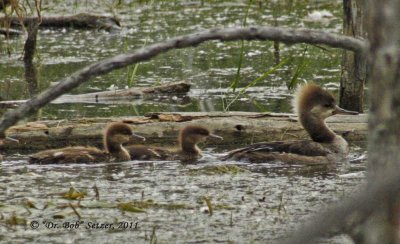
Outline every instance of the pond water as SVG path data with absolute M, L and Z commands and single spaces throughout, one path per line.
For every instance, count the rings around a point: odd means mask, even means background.
M 38 90 L 43 90 L 56 81 L 69 75 L 80 68 L 102 59 L 126 52 L 179 35 L 186 34 L 210 28 L 240 26 L 245 18 L 245 13 L 248 6 L 246 1 L 222 1 L 208 3 L 203 1 L 152 1 L 143 4 L 125 3 L 121 6 L 112 9 L 121 20 L 122 30 L 113 34 L 105 31 L 64 29 L 43 29 L 39 31 L 37 47 Z M 81 93 L 105 90 L 111 87 L 122 88 L 129 86 L 152 86 L 156 84 L 184 80 L 190 82 L 193 86 L 190 93 L 191 101 L 183 104 L 174 104 L 158 102 L 135 103 L 116 106 L 106 105 L 89 105 L 75 104 L 46 106 L 38 116 L 42 118 L 67 118 L 79 116 L 122 116 L 160 111 L 223 111 L 236 95 L 226 89 L 235 78 L 241 49 L 241 42 L 214 42 L 203 43 L 197 47 L 170 51 L 146 62 L 140 63 L 132 81 L 133 66 L 115 71 L 87 82 L 72 92 Z M 286 84 L 290 82 L 299 66 L 306 65 L 298 77 L 299 81 L 310 80 L 323 84 L 337 84 L 340 76 L 340 50 L 328 49 L 310 45 L 291 45 L 279 44 L 280 60 L 287 60 L 286 64 L 253 87 L 227 109 L 233 111 L 261 111 L 290 112 L 289 93 Z M 325 1 L 307 4 L 303 1 L 255 1 L 250 7 L 246 25 L 269 25 L 320 28 L 339 33 L 341 29 L 341 2 L 326 3 Z M 24 66 L 21 60 L 24 38 L 18 38 L 0 42 L 0 97 L 5 100 L 26 99 L 32 94 L 24 79 Z M 275 66 L 274 47 L 273 42 L 250 41 L 244 43 L 244 55 L 240 75 L 239 90 Z M 84 4 L 70 7 L 61 1 L 43 4 L 44 14 L 75 14 L 83 12 L 106 14 L 112 14 L 102 1 L 88 1 Z M 311 16 L 313 12 L 326 10 L 333 15 L 316 22 Z
M 119 242 L 130 240 L 139 243 L 167 243 L 182 242 L 263 243 L 283 237 L 312 213 L 351 194 L 364 182 L 365 160 L 357 160 L 327 169 L 305 168 L 283 168 L 279 165 L 254 165 L 236 162 L 222 162 L 218 159 L 221 149 L 205 148 L 205 155 L 199 163 L 186 165 L 179 162 L 128 162 L 116 164 L 48 166 L 27 165 L 25 152 L 13 155 L 2 152 L 6 157 L 0 168 L 0 241 L 9 242 L 74 243 L 78 241 Z M 305 65 L 298 76 L 299 81 L 314 81 L 336 92 L 340 75 L 340 50 L 308 45 L 279 45 L 280 59 L 288 62 L 252 88 L 226 108 L 236 94 L 227 89 L 236 76 L 241 46 L 240 42 L 207 42 L 197 47 L 171 51 L 138 65 L 137 72 L 133 75 L 134 66 L 115 71 L 87 82 L 71 93 L 75 94 L 134 86 L 144 87 L 174 81 L 186 80 L 192 84 L 189 102 L 179 103 L 140 100 L 136 102 L 120 104 L 52 104 L 45 107 L 31 119 L 64 119 L 80 117 L 102 117 L 143 115 L 149 112 L 166 111 L 254 111 L 289 112 L 291 94 L 287 86 L 300 67 Z M 43 15 L 87 13 L 114 14 L 121 20 L 122 28 L 117 34 L 100 30 L 40 29 L 38 36 L 38 52 L 36 62 L 38 70 L 38 91 L 42 91 L 58 80 L 93 62 L 176 36 L 210 28 L 240 26 L 244 22 L 248 1 L 138 1 L 121 1 L 121 5 L 112 5 L 111 1 L 54 1 L 43 3 Z M 269 25 L 318 28 L 337 33 L 341 32 L 341 1 L 252 1 L 246 21 L 248 25 Z M 6 40 L 0 37 L 0 97 L 4 100 L 28 99 L 34 92 L 24 82 L 24 66 L 21 60 L 24 38 Z M 240 74 L 239 90 L 275 66 L 274 47 L 273 42 L 244 42 L 244 57 Z M 365 156 L 365 148 L 352 145 L 351 159 Z M 114 228 L 92 229 L 93 223 L 112 224 Z M 345 236 L 325 241 L 329 243 L 343 243 L 348 241 Z M 83 192 L 86 196 L 79 200 L 70 200 Z M 328 11 L 321 20 L 317 15 L 322 11 Z M 67 225 L 77 221 L 80 215 L 79 226 Z M 207 201 L 213 209 L 211 216 Z M 0 109 L 1 115 L 6 109 Z M 64 196 L 72 189 L 68 197 Z

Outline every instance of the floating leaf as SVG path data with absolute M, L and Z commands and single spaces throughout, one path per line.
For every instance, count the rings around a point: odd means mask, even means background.
M 85 192 L 81 192 L 74 188 L 75 187 L 70 187 L 69 191 L 67 193 L 63 194 L 63 198 L 70 200 L 75 200 L 85 198 L 83 197 L 87 194 Z
M 24 205 L 28 208 L 31 208 L 38 209 L 33 202 L 27 199 L 24 201 Z

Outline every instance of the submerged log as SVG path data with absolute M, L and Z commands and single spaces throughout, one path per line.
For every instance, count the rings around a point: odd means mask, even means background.
M 64 16 L 41 17 L 40 28 L 67 28 L 90 29 L 103 29 L 109 31 L 113 31 L 120 30 L 120 23 L 118 19 L 114 17 L 108 16 L 102 16 L 83 13 L 76 15 Z M 17 17 L 11 17 L 0 17 L 0 25 L 4 26 L 7 22 L 13 27 L 19 27 L 21 24 L 21 22 L 26 26 L 30 25 L 31 23 L 39 21 L 38 17 L 25 17 L 21 18 Z
M 120 103 L 130 103 L 134 100 L 138 99 L 142 99 L 149 100 L 157 98 L 158 100 L 162 100 L 159 95 L 169 95 L 165 99 L 169 100 L 174 99 L 174 95 L 181 95 L 189 92 L 190 88 L 190 84 L 184 81 L 178 82 L 173 82 L 158 86 L 150 87 L 137 87 L 126 89 L 117 90 L 109 91 L 105 91 L 82 94 L 74 95 L 63 95 L 56 99 L 51 102 L 55 104 L 70 103 L 95 103 L 99 104 Z M 24 103 L 28 100 L 13 100 L 9 101 L 0 101 L 0 108 L 4 108 L 13 107 L 20 104 Z
M 189 92 L 190 88 L 190 84 L 184 81 L 179 82 L 175 82 L 169 83 L 163 85 L 151 87 L 133 88 L 117 90 L 109 91 L 104 91 L 84 94 L 72 95 L 64 95 L 51 102 L 54 103 L 107 103 L 119 101 L 130 102 L 136 99 L 149 99 L 158 98 L 158 96 L 163 94 L 172 97 L 175 95 L 183 94 Z
M 101 147 L 102 132 L 108 122 L 113 121 L 123 121 L 132 125 L 135 132 L 146 137 L 145 145 L 170 145 L 175 143 L 179 129 L 188 124 L 198 124 L 206 126 L 216 134 L 224 137 L 223 141 L 209 139 L 206 144 L 221 147 L 233 147 L 262 141 L 281 140 L 292 140 L 308 138 L 308 136 L 294 115 L 284 114 L 241 112 L 230 112 L 198 113 L 192 112 L 175 114 L 167 113 L 153 113 L 146 116 L 111 118 L 84 118 L 72 120 L 58 120 L 30 122 L 11 127 L 7 130 L 6 135 L 19 140 L 19 143 L 13 142 L 5 142 L 0 148 L 4 152 L 17 151 L 24 154 L 23 150 L 36 150 L 60 147 L 70 145 L 89 145 Z M 367 116 L 363 114 L 356 116 L 348 116 L 338 115 L 328 119 L 327 124 L 338 133 L 342 133 L 349 142 L 362 142 L 366 140 L 367 126 Z

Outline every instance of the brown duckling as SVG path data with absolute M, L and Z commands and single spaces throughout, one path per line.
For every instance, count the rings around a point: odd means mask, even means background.
M 1 147 L 4 143 L 6 141 L 19 143 L 19 140 L 15 139 L 11 137 L 7 137 L 9 136 L 6 137 L 2 139 L 0 137 L 0 145 Z M 0 154 L 0 162 L 3 161 L 4 158 L 3 155 Z
M 202 154 L 201 150 L 198 148 L 197 144 L 205 140 L 209 137 L 224 139 L 221 137 L 213 134 L 206 128 L 202 126 L 196 125 L 188 125 L 183 128 L 180 131 L 178 138 L 179 149 L 175 150 L 170 150 L 165 148 L 149 147 L 133 145 L 134 146 L 128 146 L 125 148 L 129 151 L 132 160 L 186 160 L 195 159 L 201 156 Z
M 103 141 L 105 152 L 95 147 L 87 147 L 81 146 L 67 147 L 59 149 L 45 150 L 29 156 L 29 163 L 36 164 L 53 164 L 76 163 L 94 163 L 112 160 L 113 161 L 130 161 L 130 156 L 127 150 L 123 146 L 124 143 L 130 142 L 133 136 L 134 137 L 145 141 L 145 138 L 133 133 L 130 126 L 124 123 L 119 122 L 109 123 L 104 132 Z
M 245 159 L 253 163 L 258 163 L 272 161 L 278 161 L 290 164 L 325 164 L 337 162 L 345 159 L 349 152 L 348 144 L 345 139 L 335 133 L 327 127 L 325 120 L 329 117 L 338 114 L 346 114 L 357 115 L 357 112 L 344 110 L 336 105 L 335 99 L 331 93 L 312 83 L 308 83 L 300 87 L 297 91 L 294 98 L 293 103 L 294 110 L 298 115 L 300 123 L 308 133 L 312 140 L 286 141 L 264 142 L 237 149 L 229 152 L 223 159 L 234 159 L 238 160 Z

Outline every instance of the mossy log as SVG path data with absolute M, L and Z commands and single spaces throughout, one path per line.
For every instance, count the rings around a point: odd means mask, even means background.
M 127 89 L 123 89 L 110 91 L 105 91 L 82 94 L 74 95 L 63 95 L 56 99 L 51 102 L 56 104 L 67 103 L 95 103 L 99 104 L 120 103 L 130 103 L 134 100 L 139 99 L 151 100 L 156 98 L 157 100 L 162 102 L 165 99 L 169 101 L 174 100 L 174 95 L 177 95 L 176 99 L 181 97 L 177 97 L 190 91 L 190 84 L 184 81 L 178 82 L 173 82 L 162 85 L 151 87 L 136 87 Z M 6 108 L 13 107 L 26 102 L 28 100 L 13 100 L 11 101 L 0 101 L 0 108 Z M 160 96 L 160 95 L 169 95 L 166 97 Z M 174 101 L 175 104 L 178 101 Z
M 103 29 L 109 31 L 115 31 L 120 29 L 120 23 L 118 19 L 114 17 L 109 16 L 105 16 L 95 15 L 84 13 L 79 14 L 67 16 L 59 16 L 43 17 L 41 18 L 40 27 L 43 28 L 66 28 L 89 29 Z M 26 26 L 39 21 L 38 17 L 0 17 L 0 26 L 9 26 L 5 23 L 10 23 L 11 27 L 20 27 L 22 22 Z
M 170 145 L 175 143 L 179 129 L 188 124 L 198 124 L 206 126 L 215 133 L 224 137 L 224 141 L 208 140 L 206 144 L 223 148 L 239 146 L 262 141 L 281 140 L 290 140 L 308 138 L 307 134 L 298 122 L 294 115 L 284 114 L 241 112 L 216 112 L 212 113 L 192 112 L 175 114 L 167 113 L 154 113 L 143 116 L 112 118 L 84 118 L 72 120 L 59 120 L 30 122 L 12 127 L 6 131 L 6 135 L 19 140 L 19 143 L 6 141 L 0 148 L 5 153 L 16 151 L 21 153 L 25 150 L 35 151 L 40 149 L 55 148 L 70 145 L 91 145 L 101 147 L 101 139 L 103 130 L 109 121 L 123 121 L 132 125 L 134 131 L 139 134 L 145 136 L 147 140 L 144 144 L 151 145 Z M 363 114 L 355 116 L 338 115 L 327 120 L 327 124 L 335 131 L 342 134 L 349 142 L 361 142 L 366 140 L 367 126 L 367 116 Z

